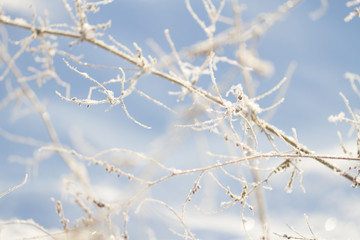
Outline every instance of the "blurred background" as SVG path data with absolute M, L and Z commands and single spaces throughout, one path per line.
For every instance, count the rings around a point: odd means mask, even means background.
M 291 129 L 295 128 L 300 142 L 318 153 L 327 154 L 341 154 L 337 132 L 341 132 L 350 151 L 356 151 L 354 130 L 349 125 L 329 123 L 328 116 L 348 111 L 338 92 L 344 93 L 353 109 L 359 108 L 359 99 L 344 75 L 347 71 L 360 74 L 359 61 L 360 44 L 358 45 L 360 20 L 356 18 L 346 24 L 343 19 L 354 9 L 346 7 L 345 1 L 328 0 L 326 10 L 317 18 L 312 17 L 321 7 L 322 1 L 304 0 L 267 31 L 256 43 L 259 57 L 273 64 L 273 73 L 267 77 L 253 76 L 256 93 L 261 94 L 275 86 L 285 75 L 290 66 L 296 66 L 286 91 L 285 99 L 269 122 L 291 136 Z M 224 141 L 217 136 L 185 129 L 177 130 L 173 126 L 177 120 L 173 114 L 139 95 L 132 95 L 124 100 L 128 111 L 138 121 L 153 128 L 146 130 L 128 119 L 119 105 L 107 111 L 108 105 L 96 105 L 89 108 L 62 100 L 54 91 L 66 95 L 66 89 L 49 80 L 39 88 L 35 81 L 31 82 L 31 86 L 45 106 L 62 143 L 88 156 L 109 148 L 125 148 L 166 159 L 166 166 L 182 169 L 197 167 L 197 159 L 208 159 L 200 153 L 210 151 L 214 153 L 226 154 Z M 64 162 L 55 154 L 48 157 L 46 151 L 38 153 L 38 147 L 30 146 L 9 141 L 9 134 L 34 138 L 40 143 L 49 143 L 49 138 L 41 118 L 30 108 L 13 103 L 0 107 L 0 193 L 20 183 L 27 172 L 30 178 L 25 185 L 0 199 L 0 220 L 31 219 L 47 229 L 62 229 L 51 198 L 63 201 L 65 216 L 72 220 L 84 214 L 64 192 L 63 177 L 70 172 Z M 303 182 L 306 194 L 297 183 L 290 195 L 284 191 L 288 178 L 282 175 L 276 176 L 271 181 L 272 191 L 265 191 L 268 220 L 271 232 L 296 234 L 288 229 L 287 223 L 306 236 L 311 236 L 304 215 L 308 216 L 313 231 L 322 239 L 354 239 L 360 235 L 359 224 L 360 201 L 358 189 L 353 189 L 350 182 L 307 158 L 301 165 L 304 171 Z M 167 55 L 172 53 L 163 31 L 168 28 L 175 46 L 180 50 L 206 39 L 206 35 L 188 12 L 184 1 L 146 0 L 116 0 L 110 4 L 102 6 L 98 13 L 89 15 L 89 22 L 94 24 L 111 21 L 111 27 L 105 32 L 132 50 L 134 41 L 141 47 L 145 56 L 149 54 L 156 57 L 153 47 L 155 42 Z M 194 206 L 189 206 L 188 225 L 202 239 L 247 239 L 246 233 L 242 229 L 239 207 L 208 218 L 198 218 Z M 1 0 L 3 14 L 23 18 L 30 22 L 35 11 L 38 16 L 47 17 L 51 23 L 72 23 L 62 1 L 26 0 Z M 127 76 L 132 74 L 131 65 L 110 54 L 87 43 L 74 44 L 71 48 L 67 47 L 72 39 L 57 37 L 58 48 L 84 57 L 87 63 L 116 67 L 131 68 L 126 71 Z M 115 201 L 126 198 L 131 189 L 126 188 L 126 180 L 109 175 L 101 167 L 89 166 L 91 181 L 101 198 L 108 201 Z M 140 79 L 137 88 L 180 112 L 188 107 L 191 99 L 187 98 L 178 104 L 177 97 L 169 95 L 167 91 L 178 91 L 178 87 L 158 77 L 147 75 Z M 146 220 L 153 219 L 152 226 L 134 234 L 133 239 L 153 236 L 157 239 L 167 239 L 175 237 L 160 221 L 170 214 L 161 207 L 145 206 L 141 218 Z M 68 68 L 60 55 L 55 55 L 54 68 L 63 81 L 70 84 L 70 97 L 86 98 L 91 82 Z M 165 202 L 181 205 L 197 176 L 179 180 L 183 184 L 167 182 L 151 192 L 153 197 L 161 198 Z M 244 24 L 250 22 L 260 14 L 273 12 L 286 1 L 276 0 L 272 1 L 254 0 L 250 1 L 238 1 L 245 7 L 242 15 Z M 87 68 L 71 63 L 100 82 L 107 81 L 122 73 L 117 70 Z M 28 31 L 7 26 L 0 26 L 7 31 L 9 53 L 14 54 L 20 49 L 12 43 L 30 35 Z M 1 226 L 0 239 L 6 239 L 10 236 L 20 238 L 31 233 L 10 224 Z M 204 192 L 215 199 L 202 204 L 210 209 L 218 208 L 221 201 L 226 201 L 224 192 L 205 188 Z M 24 75 L 31 74 L 30 66 L 36 65 L 31 54 L 26 52 L 15 62 Z M 258 236 L 257 215 L 247 211 L 249 232 Z M 220 79 L 232 74 L 236 77 L 241 71 L 219 66 L 214 76 Z M 7 85 L 13 81 L 10 74 L 0 84 L 0 103 L 7 94 Z M 201 1 L 191 1 L 194 10 L 202 18 L 206 18 Z M 223 16 L 233 16 L 231 5 L 227 0 L 223 12 Z M 262 107 L 271 106 L 272 98 L 260 101 Z M 129 233 L 138 228 L 130 219 Z M 223 54 L 234 58 L 235 53 L 228 49 Z M 218 31 L 226 28 L 227 24 L 219 24 Z M 7 34 L 2 30 L 2 42 Z M 3 64 L 1 73 L 7 68 Z M 216 7 L 220 1 L 214 1 Z M 178 190 L 174 191 L 174 183 Z

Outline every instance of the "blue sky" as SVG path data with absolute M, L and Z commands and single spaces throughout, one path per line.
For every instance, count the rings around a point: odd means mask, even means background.
M 261 94 L 277 84 L 284 76 L 290 63 L 296 61 L 296 68 L 286 93 L 285 99 L 270 122 L 291 136 L 291 128 L 296 128 L 299 141 L 311 149 L 328 154 L 339 153 L 337 130 L 341 130 L 345 140 L 354 152 L 353 136 L 348 136 L 349 125 L 328 123 L 328 116 L 347 110 L 338 92 L 343 92 L 354 109 L 359 107 L 359 100 L 344 75 L 346 71 L 360 74 L 358 55 L 360 51 L 358 27 L 360 23 L 359 18 L 345 24 L 344 19 L 351 10 L 345 6 L 345 1 L 329 0 L 327 9 L 323 16 L 315 21 L 310 18 L 310 13 L 318 9 L 321 1 L 305 0 L 271 28 L 257 43 L 258 54 L 263 59 L 272 62 L 275 72 L 267 78 L 254 75 L 257 86 L 257 93 Z M 177 139 L 164 140 L 176 116 L 143 98 L 135 95 L 125 99 L 129 112 L 140 122 L 152 126 L 152 130 L 143 129 L 127 118 L 119 105 L 105 113 L 107 105 L 93 106 L 88 109 L 62 100 L 55 94 L 55 89 L 64 95 L 65 89 L 50 81 L 39 89 L 35 84 L 31 84 L 46 105 L 62 143 L 90 155 L 105 149 L 116 147 L 152 154 L 159 148 L 170 149 Z M 305 172 L 303 181 L 307 195 L 296 184 L 291 195 L 283 191 L 287 178 L 281 175 L 272 180 L 273 191 L 266 191 L 269 218 L 274 232 L 288 231 L 286 224 L 294 226 L 301 232 L 309 234 L 303 214 L 307 214 L 320 238 L 338 239 L 343 236 L 353 239 L 360 234 L 357 227 L 360 223 L 356 212 L 360 212 L 359 195 L 345 179 L 334 176 L 329 170 L 307 159 L 302 165 Z M 28 184 L 0 199 L 0 220 L 7 220 L 15 218 L 27 219 L 31 218 L 47 228 L 61 228 L 51 197 L 63 200 L 67 217 L 72 219 L 81 216 L 81 212 L 61 190 L 62 178 L 69 171 L 58 155 L 54 155 L 34 166 L 28 166 L 14 162 L 18 157 L 30 158 L 37 153 L 36 148 L 10 142 L 0 136 L 1 153 L 0 184 L 0 193 L 21 182 L 26 172 L 30 175 Z M 207 38 L 204 33 L 187 11 L 183 0 L 171 1 L 160 0 L 150 1 L 140 0 L 128 1 L 120 0 L 103 7 L 100 12 L 89 19 L 92 23 L 105 22 L 110 18 L 113 25 L 106 32 L 125 45 L 131 48 L 134 41 L 142 48 L 144 53 L 155 55 L 148 46 L 149 39 L 156 41 L 167 54 L 171 51 L 164 34 L 164 29 L 168 29 L 178 50 Z M 239 208 L 235 208 L 236 212 L 227 211 L 218 216 L 220 223 L 214 217 L 202 218 L 196 215 L 196 211 L 189 211 L 190 224 L 203 239 L 217 238 L 230 239 L 245 239 L 244 231 L 238 230 Z M 166 163 L 173 167 L 186 168 L 197 166 L 198 149 L 195 145 L 205 137 L 210 150 L 215 153 L 223 153 L 224 142 L 211 135 L 184 131 L 185 139 L 179 148 L 169 153 Z M 29 136 L 45 142 L 50 141 L 39 116 L 33 114 L 17 120 L 11 120 L 13 104 L 0 110 L 0 128 L 14 134 Z M 69 39 L 58 38 L 60 47 L 76 54 L 82 53 L 89 63 L 113 66 L 130 66 L 121 60 L 86 43 L 68 48 Z M 172 107 L 177 107 L 176 97 L 166 95 L 167 91 L 178 89 L 174 85 L 154 76 L 145 76 L 138 85 L 141 90 Z M 101 169 L 90 167 L 90 173 L 94 186 L 104 198 L 114 200 L 128 193 L 123 189 L 118 190 L 123 182 L 106 175 Z M 71 97 L 86 98 L 90 82 L 67 68 L 61 57 L 55 57 L 55 68 L 64 81 L 71 83 Z M 171 184 L 165 184 L 152 192 L 152 196 L 176 203 L 175 197 L 183 198 L 196 177 L 174 181 L 180 192 L 173 192 Z M 51 22 L 58 23 L 64 21 L 71 23 L 60 0 L 48 1 L 37 0 L 32 3 L 39 14 L 48 9 Z M 248 6 L 243 14 L 244 22 L 249 21 L 262 12 L 272 12 L 285 1 L 272 1 L 254 0 L 242 2 Z M 5 10 L 10 16 L 31 19 L 31 12 L 28 8 L 29 0 L 3 1 Z M 79 67 L 95 78 L 103 81 L 115 77 L 120 71 L 98 70 Z M 169 214 L 160 207 L 155 215 L 152 208 L 143 210 L 151 212 L 140 217 L 160 223 L 159 219 Z M 29 33 L 12 28 L 6 28 L 11 40 L 18 40 Z M 16 62 L 26 75 L 31 56 L 27 54 Z M 173 236 L 165 227 L 153 224 L 158 238 Z M 205 16 L 199 1 L 191 1 L 200 18 Z M 5 81 L 0 83 L 0 102 L 5 94 Z M 232 15 L 228 0 L 223 11 L 224 15 Z M 214 74 L 219 79 L 227 73 L 221 69 Z M 261 102 L 264 107 L 271 105 L 271 97 Z M 259 226 L 254 225 L 250 232 L 256 236 Z M 223 198 L 221 191 L 217 190 L 216 200 Z M 236 188 L 233 182 L 224 178 L 224 182 Z M 213 231 L 218 224 L 223 224 L 218 231 Z M 137 227 L 130 222 L 129 230 Z M 250 214 L 250 222 L 256 218 Z M 236 55 L 229 50 L 226 54 Z M 214 200 L 209 206 L 217 205 Z M 176 109 L 186 108 L 185 104 Z

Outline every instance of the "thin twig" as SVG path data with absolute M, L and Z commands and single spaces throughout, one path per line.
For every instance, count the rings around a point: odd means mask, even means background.
M 24 178 L 23 182 L 11 188 L 5 192 L 1 194 L 0 193 L 0 198 L 1 198 L 11 192 L 17 189 L 18 188 L 22 187 L 27 181 L 28 177 L 28 174 L 25 174 L 25 178 Z

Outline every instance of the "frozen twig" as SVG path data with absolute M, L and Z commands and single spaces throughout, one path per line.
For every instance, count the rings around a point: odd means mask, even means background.
M 305 237 L 304 235 L 300 233 L 293 227 L 288 225 L 288 226 L 292 232 L 293 231 L 297 236 L 292 236 L 285 234 L 273 233 L 276 235 L 280 237 L 285 239 L 296 240 L 318 240 L 320 239 L 316 237 L 310 225 L 308 216 L 305 213 L 304 215 L 306 222 L 308 228 L 312 236 L 312 238 Z
M 11 192 L 17 189 L 18 188 L 22 187 L 27 181 L 28 177 L 28 174 L 25 174 L 25 177 L 22 183 L 19 184 L 14 187 L 11 188 L 5 192 L 1 194 L 0 193 L 0 198 L 1 198 Z
M 65 218 L 64 212 L 63 209 L 62 204 L 59 200 L 57 201 L 53 198 L 52 197 L 52 201 L 55 202 L 56 207 L 56 211 L 57 213 L 61 218 L 60 223 L 62 224 L 63 228 L 65 231 L 69 231 L 68 225 L 69 221 L 69 219 Z
M 163 103 L 151 97 L 142 91 L 137 89 L 134 89 L 134 91 L 138 93 L 140 95 L 151 101 L 160 106 L 173 113 L 173 114 L 177 114 L 176 113 L 174 110 L 167 106 Z
M 345 104 L 352 118 L 353 123 L 354 121 L 353 126 L 355 127 L 357 136 L 357 154 L 359 158 L 360 156 L 360 134 L 359 119 L 358 115 L 355 114 L 350 106 L 348 99 L 346 98 L 344 94 L 340 92 L 340 96 L 342 97 Z M 357 125 L 356 123 L 357 121 Z
M 251 98 L 251 100 L 256 101 L 257 101 L 271 94 L 280 88 L 287 80 L 287 79 L 285 76 L 277 85 L 270 90 L 263 94 L 256 97 Z
M 360 17 L 360 7 L 355 7 L 354 10 L 349 13 L 344 19 L 345 22 L 349 22 L 350 21 L 355 17 L 357 16 Z M 360 3 L 356 0 L 355 1 L 351 1 L 347 2 L 347 5 L 348 7 L 357 5 L 358 4 Z
M 297 144 L 293 139 L 285 134 L 274 126 L 267 123 L 257 117 L 257 116 L 253 115 L 252 118 L 255 123 L 263 129 L 270 132 L 284 140 L 285 142 L 297 149 L 302 153 L 309 155 L 313 155 L 313 159 L 337 173 L 349 180 L 355 185 L 353 186 L 358 186 L 360 183 L 360 179 L 342 170 L 334 165 L 330 163 L 323 157 L 315 156 L 312 151 L 305 147 L 305 146 Z
M 348 79 L 349 79 L 351 86 L 354 92 L 359 96 L 360 96 L 360 92 L 358 88 L 358 86 L 360 83 L 360 75 L 353 73 L 348 72 L 346 73 L 345 73 L 344 77 Z
M 195 237 L 188 227 L 185 223 L 182 217 L 170 206 L 164 202 L 156 199 L 146 198 L 140 203 L 136 210 L 136 213 L 138 213 L 141 209 L 144 203 L 147 202 L 152 202 L 157 203 L 165 207 L 171 212 L 172 212 L 179 221 L 183 227 L 185 231 L 185 234 L 190 236 L 191 239 L 195 240 Z M 188 239 L 188 237 L 184 238 L 187 239 Z
M 99 156 L 97 155 L 89 157 L 79 153 L 74 150 L 51 146 L 47 146 L 49 147 L 42 147 L 38 150 L 41 151 L 47 150 L 60 152 L 70 154 L 75 156 L 81 159 L 83 159 L 87 161 L 92 164 L 101 166 L 109 173 L 115 173 L 118 177 L 122 176 L 126 176 L 129 180 L 133 179 L 141 183 L 149 184 L 152 182 L 141 178 L 139 178 L 130 173 L 126 172 L 119 168 L 115 166 L 104 161 L 98 160 L 96 156 Z
M 204 170 L 204 172 L 200 172 L 200 174 L 199 176 L 196 180 L 193 187 L 190 191 L 183 204 L 182 208 L 181 217 L 184 218 L 186 204 L 191 201 L 191 196 L 195 194 L 200 188 L 200 181 L 203 176 L 205 172 Z

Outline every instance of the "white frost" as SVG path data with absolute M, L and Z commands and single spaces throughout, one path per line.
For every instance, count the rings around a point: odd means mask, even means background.
M 337 115 L 330 115 L 328 119 L 329 122 L 337 122 L 342 121 L 345 117 L 345 113 L 343 112 L 341 112 Z

